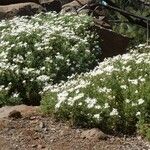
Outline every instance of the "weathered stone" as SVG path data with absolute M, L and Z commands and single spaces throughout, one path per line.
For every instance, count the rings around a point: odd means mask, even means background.
M 0 20 L 5 19 L 11 19 L 15 16 L 31 16 L 37 13 L 39 13 L 43 11 L 45 12 L 46 11 L 51 11 L 60 12 L 62 8 L 62 4 L 60 0 L 26 0 L 22 2 L 24 3 L 18 3 L 23 1 L 19 0 L 21 1 L 17 0 L 15 0 L 17 1 L 8 1 L 11 3 L 4 3 L 6 4 L 10 4 L 8 5 L 1 5 L 2 2 L 0 0 Z M 35 3 L 32 2 L 36 1 L 35 2 Z
M 91 15 L 97 18 L 99 18 L 101 16 L 106 16 L 107 12 L 106 9 L 100 8 L 100 7 L 97 9 L 95 9 L 96 7 L 94 3 L 95 2 L 91 2 L 94 0 L 77 0 L 79 1 L 73 0 L 75 1 L 71 1 L 71 2 L 66 4 L 62 6 L 62 11 L 61 11 L 62 13 L 71 12 L 81 13 L 85 13 L 89 15 Z M 104 23 L 108 25 L 105 25 L 108 26 L 110 25 L 106 23 L 108 22 L 104 22 L 103 25 Z
M 104 28 L 100 26 L 99 26 L 96 25 L 92 27 L 92 30 L 95 30 L 96 33 L 99 34 L 101 42 L 102 54 L 100 54 L 101 60 L 102 61 L 106 58 L 115 56 L 121 54 L 125 54 L 127 52 L 127 48 L 130 41 L 130 38 L 126 37 L 111 30 Z
M 0 0 L 0 5 L 7 5 L 21 3 L 27 3 L 31 2 L 35 3 L 40 4 L 40 1 L 38 0 Z
M 8 116 L 10 118 L 19 119 L 17 118 L 22 118 L 22 116 L 20 112 L 21 111 L 14 110 L 10 112 Z
M 86 139 L 97 141 L 98 140 L 106 140 L 108 136 L 98 129 L 97 128 L 93 128 L 93 129 L 83 131 L 81 134 L 81 138 Z
M 56 11 L 57 13 L 61 11 L 62 7 L 62 4 L 60 0 L 41 0 L 40 3 L 46 10 L 47 11 Z
M 79 1 L 74 0 L 74 1 L 69 2 L 71 3 L 66 3 L 66 4 L 62 6 L 62 11 L 63 13 L 68 12 L 70 12 L 71 10 L 71 12 L 75 10 L 76 8 L 76 10 L 80 8 L 80 6 L 81 8 L 83 4 L 84 5 L 90 2 L 92 0 L 77 0 Z M 81 6 L 81 4 L 82 4 L 82 5 Z
M 40 121 L 39 128 L 43 129 L 45 126 L 45 125 L 42 121 L 41 123 Z
M 42 11 L 44 11 L 44 8 L 41 6 L 37 4 L 33 3 L 20 3 L 18 4 L 14 4 L 6 6 L 0 6 L 0 20 L 3 19 L 10 19 L 14 17 L 15 16 L 24 16 L 28 15 L 29 16 L 33 15 Z
M 39 146 L 36 144 L 31 145 L 32 148 L 37 148 Z
M 37 149 L 42 150 L 40 149 L 45 149 L 45 145 L 40 145 L 40 143 L 37 147 Z
M 8 118 L 9 114 L 15 110 L 19 111 L 23 116 L 24 117 L 28 117 L 32 116 L 35 117 L 32 115 L 36 114 L 39 108 L 39 107 L 22 105 L 18 105 L 14 106 L 5 106 L 1 108 L 0 109 L 0 119 L 7 118 Z
M 74 0 L 60 0 L 62 4 L 63 5 L 64 5 L 73 1 Z

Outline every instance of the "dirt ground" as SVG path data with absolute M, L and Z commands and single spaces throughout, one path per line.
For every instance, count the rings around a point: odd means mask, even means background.
M 57 122 L 50 118 L 51 117 L 44 116 L 39 112 L 37 107 L 16 106 L 14 107 L 10 107 L 0 108 L 0 150 L 150 150 L 150 146 L 148 142 L 144 140 L 139 137 L 116 137 L 108 135 L 106 139 L 99 139 L 96 137 L 91 138 L 91 139 L 83 137 L 82 133 L 86 131 L 86 129 L 73 128 L 66 124 L 61 122 Z M 22 115 L 22 118 L 16 119 L 8 117 L 9 113 L 14 109 L 20 111 Z

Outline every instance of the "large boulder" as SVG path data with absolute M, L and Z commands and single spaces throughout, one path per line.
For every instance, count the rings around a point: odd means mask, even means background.
M 61 10 L 62 5 L 60 0 L 40 0 L 40 4 L 32 3 L 33 2 L 25 3 L 20 3 L 8 5 L 4 5 L 0 6 L 0 20 L 5 19 L 11 19 L 15 16 L 31 16 L 37 13 L 39 13 L 43 11 L 53 11 L 60 12 Z
M 97 17 L 106 15 L 106 10 L 102 9 L 103 8 L 95 9 L 96 8 L 96 4 L 95 6 L 96 2 L 93 0 L 75 0 L 71 1 L 71 2 L 64 5 L 63 4 L 62 11 L 63 13 L 68 12 L 73 12 L 75 11 L 76 13 L 78 9 L 78 13 L 81 12 L 83 12 L 93 16 Z
M 40 4 L 40 1 L 38 0 L 0 0 L 0 5 L 7 5 L 19 3 L 27 3 L 31 2 L 35 3 Z
M 39 111 L 39 107 L 37 106 L 33 106 L 21 105 L 17 105 L 15 106 L 5 106 L 0 108 L 0 121 L 1 121 L 1 119 L 7 118 L 11 118 L 15 117 L 19 118 L 23 116 L 23 117 L 28 116 L 32 116 L 32 115 L 37 113 Z M 0 122 L 0 128 L 1 130 L 2 123 Z
M 26 15 L 30 16 L 45 10 L 41 5 L 34 3 L 30 2 L 32 3 L 23 3 L 8 5 L 4 6 L 0 6 L 0 20 L 5 19 L 10 19 L 14 17 L 15 16 L 26 16 Z
M 102 132 L 102 131 L 97 128 L 93 128 L 93 129 L 84 130 L 81 134 L 81 138 L 95 141 L 104 140 L 105 140 L 109 137 L 107 135 Z
M 121 54 L 125 54 L 127 52 L 127 48 L 131 39 L 127 37 L 112 31 L 112 30 L 104 28 L 100 26 L 99 26 L 96 25 L 92 27 L 92 31 L 93 30 L 97 33 L 99 34 L 101 42 L 102 54 L 100 55 L 102 60 L 106 58 L 115 56 Z
M 74 0 L 61 0 L 62 4 L 63 5 L 64 5 L 73 1 Z
M 63 13 L 67 12 L 74 11 L 74 9 L 80 9 L 78 8 L 82 7 L 82 5 L 84 5 L 90 2 L 92 0 L 77 0 L 79 1 L 74 0 L 70 2 L 63 5 L 62 10 Z
M 62 2 L 59 0 L 40 0 L 41 7 L 42 5 L 46 10 L 47 11 L 53 11 L 57 12 L 57 13 L 61 11 L 62 7 Z

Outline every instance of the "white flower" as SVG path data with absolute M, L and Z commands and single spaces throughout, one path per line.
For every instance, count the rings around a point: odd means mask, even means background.
M 44 66 L 40 68 L 41 71 L 45 70 L 45 66 Z
M 145 78 L 142 78 L 141 75 L 138 79 L 140 80 L 138 81 L 145 82 Z
M 81 102 L 77 105 L 81 106 L 82 104 L 82 102 Z
M 57 95 L 57 98 L 58 102 L 55 106 L 55 108 L 58 109 L 60 107 L 61 103 L 65 101 L 67 99 L 68 93 L 67 91 L 64 91 L 60 93 Z
M 100 116 L 100 114 L 96 114 L 92 117 L 94 118 L 98 120 L 99 120 Z
M 137 106 L 137 104 L 133 102 L 132 101 L 132 106 Z
M 27 82 L 24 80 L 21 82 L 24 84 Z
M 128 80 L 129 82 L 135 85 L 139 84 L 138 83 L 138 79 L 131 79 L 133 80 L 129 79 Z
M 139 99 L 138 102 L 139 106 L 140 105 L 144 103 L 144 100 L 143 99 Z
M 0 91 L 2 91 L 4 89 L 4 85 L 1 85 L 0 87 Z
M 125 68 L 125 69 L 128 73 L 133 69 L 129 66 Z
M 13 96 L 15 98 L 17 98 L 19 95 L 19 93 L 14 93 Z
M 146 46 L 145 44 L 140 44 L 136 47 L 141 48 L 142 48 Z
M 101 106 L 100 105 L 96 105 L 95 108 L 96 109 L 101 109 Z
M 97 102 L 97 101 L 94 97 L 94 99 L 87 97 L 89 98 L 86 98 L 85 102 L 87 103 L 87 107 L 90 108 L 94 107 L 94 106 Z
M 137 116 L 141 115 L 141 112 L 137 112 L 136 115 Z
M 127 89 L 127 85 L 121 85 L 120 87 L 123 89 Z
M 135 93 L 136 95 L 138 92 L 138 90 L 136 90 Z
M 114 67 L 115 66 L 110 66 L 110 65 L 106 67 L 105 66 L 104 71 L 111 73 L 112 71 L 113 73 Z
M 9 89 L 9 87 L 5 87 L 5 91 L 8 91 Z
M 40 70 L 36 70 L 35 72 L 36 74 L 40 74 Z
M 119 114 L 118 113 L 117 109 L 113 108 L 112 112 L 110 112 L 110 116 L 114 116 Z
M 47 81 L 51 78 L 50 77 L 46 75 L 42 75 L 36 78 L 38 79 L 36 80 L 40 81 L 45 82 L 43 81 Z
M 105 109 L 110 107 L 108 103 L 105 103 L 104 106 Z
M 56 57 L 55 55 L 56 59 L 64 60 L 63 59 L 65 58 L 59 53 L 57 53 Z
M 130 100 L 128 99 L 125 100 L 126 103 L 130 103 Z
M 112 90 L 106 87 L 102 87 L 104 88 L 100 88 L 97 90 L 101 93 L 104 93 L 102 92 L 106 93 L 110 93 Z
M 75 93 L 78 94 L 80 92 L 78 88 Z
M 141 82 L 145 82 L 145 79 L 143 78 L 140 79 Z
M 81 99 L 83 96 L 84 98 L 84 93 L 80 93 L 72 99 L 74 100 L 72 101 L 75 101 Z

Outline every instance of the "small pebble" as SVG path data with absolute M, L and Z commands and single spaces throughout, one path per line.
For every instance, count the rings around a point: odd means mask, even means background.
M 39 127 L 42 128 L 46 127 L 44 126 L 46 125 L 42 122 L 41 121 Z
M 17 119 L 22 118 L 22 116 L 20 112 L 16 110 L 14 110 L 10 112 L 8 116 L 10 118 Z
M 38 145 L 34 144 L 30 146 L 33 148 L 36 148 L 37 146 Z

